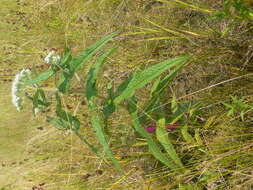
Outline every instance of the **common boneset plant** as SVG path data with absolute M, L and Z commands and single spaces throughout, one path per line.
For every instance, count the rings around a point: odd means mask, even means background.
M 147 120 L 147 115 L 157 111 L 156 107 L 161 104 L 160 95 L 180 70 L 190 58 L 189 56 L 183 56 L 163 61 L 148 68 L 141 72 L 137 71 L 131 74 L 129 78 L 122 82 L 115 91 L 112 85 L 108 84 L 107 96 L 103 106 L 102 117 L 96 103 L 96 98 L 98 98 L 98 91 L 96 84 L 98 74 L 106 59 L 109 56 L 114 52 L 115 48 L 112 48 L 100 56 L 93 64 L 88 73 L 85 90 L 82 98 L 86 97 L 88 105 L 89 118 L 95 134 L 98 140 L 105 152 L 107 159 L 111 160 L 114 165 L 119 171 L 123 171 L 122 166 L 114 156 L 106 138 L 105 125 L 109 125 L 107 121 L 114 112 L 116 112 L 118 107 L 122 106 L 126 108 L 131 116 L 132 120 L 132 125 L 136 132 L 147 140 L 149 150 L 155 158 L 170 168 L 176 171 L 180 171 L 184 170 L 184 166 L 177 154 L 168 136 L 168 130 L 166 126 L 166 120 L 163 113 L 157 118 L 156 129 L 156 140 L 143 126 L 143 121 Z M 103 155 L 78 132 L 80 127 L 80 122 L 75 113 L 71 113 L 65 110 L 60 97 L 64 94 L 67 96 L 74 92 L 71 89 L 71 79 L 77 75 L 76 72 L 109 41 L 119 33 L 115 32 L 104 37 L 93 45 L 83 51 L 77 56 L 73 57 L 70 49 L 65 49 L 64 54 L 60 57 L 53 51 L 49 53 L 45 60 L 50 66 L 49 71 L 44 72 L 33 78 L 30 77 L 31 72 L 25 69 L 17 75 L 13 85 L 12 96 L 13 94 L 13 102 L 19 112 L 21 109 L 21 97 L 19 97 L 19 92 L 29 86 L 31 86 L 35 89 L 35 93 L 31 96 L 26 93 L 26 97 L 32 101 L 33 107 L 33 113 L 36 114 L 50 106 L 54 106 L 53 110 L 55 110 L 56 117 L 47 117 L 47 120 L 56 126 L 59 130 L 71 131 L 77 135 L 89 148 L 99 156 Z M 135 91 L 141 88 L 156 79 L 152 88 L 151 97 L 148 103 L 143 109 L 145 114 L 143 115 L 137 108 L 137 99 L 135 96 Z M 55 83 L 54 95 L 56 104 L 52 104 L 44 90 L 40 87 L 40 83 L 54 76 L 59 77 L 59 81 Z M 183 112 L 179 112 L 174 120 L 169 121 L 173 124 L 178 121 Z M 170 68 L 170 73 L 163 78 L 160 75 Z M 165 150 L 167 154 L 163 154 Z

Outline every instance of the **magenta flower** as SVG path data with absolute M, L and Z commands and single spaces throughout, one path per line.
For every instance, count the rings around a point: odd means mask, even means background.
M 170 124 L 165 127 L 168 132 L 170 132 L 177 128 L 179 125 L 179 123 L 173 123 L 175 124 Z M 157 127 L 156 125 L 151 125 L 146 128 L 144 129 L 149 133 L 154 133 Z
M 154 133 L 156 129 L 156 125 L 151 125 L 149 126 L 145 129 L 148 133 Z

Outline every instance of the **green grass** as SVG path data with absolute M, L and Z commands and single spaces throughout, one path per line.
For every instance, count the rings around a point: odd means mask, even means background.
M 0 141 L 0 189 L 30 189 L 34 186 L 45 183 L 42 187 L 46 189 L 121 189 L 208 189 L 243 189 L 247 190 L 252 188 L 252 110 L 246 111 L 242 120 L 240 114 L 247 106 L 252 107 L 252 75 L 247 75 L 252 72 L 252 21 L 250 16 L 246 16 L 231 8 L 231 15 L 224 19 L 211 17 L 216 10 L 222 10 L 222 3 L 209 0 L 199 1 L 195 0 L 187 1 L 166 0 L 152 3 L 148 1 L 101 0 L 95 1 L 68 0 L 58 1 L 49 1 L 27 0 L 18 2 L 2 0 L 0 7 L 0 42 L 0 80 L 1 84 L 0 91 L 0 132 L 1 136 Z M 164 111 L 166 120 L 173 120 L 175 112 L 170 107 L 174 95 L 177 99 L 177 105 L 186 105 L 193 100 L 202 103 L 194 111 L 184 111 L 182 116 L 178 117 L 184 126 L 170 133 L 169 140 L 186 169 L 180 173 L 174 172 L 153 157 L 148 148 L 149 141 L 135 133 L 131 125 L 131 119 L 126 110 L 119 108 L 118 112 L 112 114 L 108 121 L 108 131 L 110 135 L 106 137 L 116 158 L 124 168 L 125 173 L 121 176 L 108 161 L 95 155 L 74 135 L 67 135 L 57 130 L 41 116 L 34 118 L 29 110 L 30 104 L 26 105 L 25 112 L 17 113 L 11 103 L 10 94 L 11 80 L 20 68 L 33 68 L 38 74 L 48 68 L 42 63 L 50 48 L 56 48 L 60 54 L 66 46 L 70 47 L 74 55 L 93 44 L 104 36 L 116 30 L 122 30 L 121 34 L 108 44 L 108 48 L 114 44 L 118 46 L 117 52 L 112 54 L 104 64 L 103 72 L 96 81 L 100 96 L 106 95 L 108 81 L 116 88 L 131 72 L 140 71 L 162 61 L 179 56 L 192 55 L 192 62 L 183 67 L 175 79 L 160 97 L 158 113 L 147 113 L 146 106 L 150 97 L 151 83 L 136 91 L 136 97 L 139 101 L 137 107 L 140 113 L 145 113 L 145 120 L 141 127 L 155 124 L 160 110 Z M 98 146 L 89 122 L 87 105 L 81 105 L 77 115 L 81 122 L 80 136 Z M 240 98 L 244 101 L 242 111 L 239 105 L 233 114 L 228 115 L 229 110 L 222 103 L 232 104 L 231 95 Z M 63 96 L 63 105 L 68 107 L 69 112 L 75 110 L 78 94 L 71 97 Z M 77 72 L 83 82 L 87 76 L 89 66 Z M 162 139 L 160 134 L 160 140 L 166 148 L 167 139 Z M 74 86 L 79 88 L 79 82 L 72 80 Z M 98 108 L 102 110 L 103 102 L 98 102 Z M 252 10 L 252 5 L 247 1 L 246 5 Z M 43 115 L 53 115 L 52 110 Z M 157 142 L 155 135 L 150 135 L 152 139 Z M 169 156 L 164 150 L 160 155 Z

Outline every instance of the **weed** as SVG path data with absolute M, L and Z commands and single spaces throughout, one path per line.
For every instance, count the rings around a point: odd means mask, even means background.
M 61 98 L 62 94 L 71 95 L 71 87 L 70 82 L 73 76 L 78 76 L 76 72 L 80 69 L 83 64 L 113 37 L 118 33 L 112 33 L 99 41 L 76 57 L 72 57 L 69 49 L 67 49 L 61 58 L 54 59 L 54 58 L 51 52 L 45 59 L 50 66 L 50 69 L 34 78 L 23 81 L 22 84 L 26 85 L 32 85 L 37 88 L 37 89 L 34 95 L 26 95 L 32 101 L 33 107 L 33 111 L 35 115 L 40 111 L 49 107 L 51 103 L 48 101 L 44 91 L 39 85 L 39 83 L 48 79 L 55 75 L 60 75 L 60 83 L 56 85 L 55 95 L 57 104 L 55 110 L 57 117 L 47 117 L 48 121 L 54 124 L 61 130 L 69 130 L 78 133 L 80 126 L 80 120 L 74 115 L 65 111 L 62 107 L 62 102 Z M 106 120 L 111 115 L 124 100 L 130 99 L 133 97 L 136 90 L 141 88 L 170 68 L 177 66 L 176 70 L 172 70 L 170 74 L 163 79 L 159 80 L 156 86 L 152 92 L 151 104 L 156 101 L 159 101 L 159 97 L 165 87 L 173 78 L 183 65 L 182 63 L 191 58 L 186 56 L 164 61 L 149 68 L 141 72 L 136 72 L 132 74 L 130 78 L 124 81 L 115 92 L 109 90 L 109 102 L 103 106 L 109 106 L 110 113 L 105 107 L 104 112 Z M 98 113 L 98 109 L 95 100 L 98 94 L 96 87 L 96 82 L 99 70 L 107 57 L 111 54 L 114 49 L 111 49 L 100 57 L 91 68 L 88 74 L 87 84 L 85 89 L 82 90 L 86 92 L 86 97 L 88 104 L 88 110 L 90 114 L 91 123 L 99 142 L 103 147 L 107 157 L 110 159 L 118 170 L 122 171 L 121 166 L 113 155 L 105 136 L 105 133 L 100 123 L 103 118 L 101 119 Z M 160 152 L 159 148 L 145 130 L 137 122 L 134 125 L 137 132 L 147 139 L 151 151 L 157 159 L 164 163 L 172 168 L 176 168 L 169 161 L 165 161 L 166 159 Z M 168 152 L 170 157 L 182 168 L 182 164 L 171 144 L 166 144 L 170 141 L 162 135 L 162 129 L 158 129 L 158 139 Z M 101 155 L 94 146 L 86 141 L 84 141 L 96 154 Z M 137 109 L 131 106 L 127 108 L 131 114 L 136 113 Z M 137 120 L 136 115 L 132 115 L 133 120 Z M 78 112 L 78 105 L 74 110 Z M 133 105 L 133 106 L 137 106 L 137 102 Z M 160 126 L 160 128 L 165 128 L 165 126 Z

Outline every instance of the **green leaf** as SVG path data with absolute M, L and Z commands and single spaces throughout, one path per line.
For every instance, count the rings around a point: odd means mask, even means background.
M 233 109 L 234 108 L 233 105 L 227 104 L 229 103 L 222 102 L 223 105 L 228 108 Z
M 132 79 L 122 93 L 117 97 L 114 99 L 115 104 L 118 104 L 125 99 L 132 97 L 135 91 L 136 90 L 143 87 L 148 83 L 157 77 L 165 71 L 170 68 L 177 65 L 178 64 L 189 59 L 191 57 L 187 56 L 182 56 L 184 57 L 180 57 L 164 61 L 151 67 L 147 69 L 142 72 L 137 72 L 133 74 L 133 78 Z
M 131 116 L 133 126 L 136 131 L 137 132 L 143 137 L 146 139 L 148 144 L 149 150 L 153 155 L 154 157 L 164 164 L 170 168 L 174 170 L 176 170 L 179 168 L 164 155 L 159 147 L 153 139 L 148 133 L 141 125 L 137 114 L 136 101 L 134 97 L 133 96 L 130 100 L 129 110 L 128 108 L 128 110 Z
M 110 82 L 107 86 L 107 98 L 105 102 L 104 103 L 103 107 L 104 123 L 104 130 L 107 135 L 110 135 L 110 133 L 108 125 L 108 120 L 111 115 L 116 111 L 116 107 L 113 101 L 113 95 L 114 95 L 113 91 L 113 87 L 111 83 Z
M 230 116 L 234 116 L 235 112 L 235 111 L 236 110 L 232 109 L 228 111 L 227 115 Z
M 161 78 L 160 77 L 156 80 L 155 81 L 152 86 L 150 93 L 151 93 L 151 97 L 153 97 L 153 95 L 156 91 L 158 87 L 161 82 Z
M 65 48 L 64 54 L 62 58 L 60 60 L 59 65 L 64 67 L 69 64 L 69 63 L 72 59 L 72 54 L 70 49 L 69 48 Z
M 175 163 L 179 168 L 184 168 L 184 167 L 174 148 L 172 144 L 169 139 L 168 133 L 165 128 L 165 119 L 163 118 L 159 120 L 158 119 L 157 126 L 158 126 L 156 130 L 156 134 L 157 138 L 162 145 L 165 149 L 169 156 Z
M 115 98 L 121 95 L 124 90 L 126 89 L 133 78 L 133 74 L 131 73 L 129 77 L 121 83 L 117 89 L 114 94 L 114 98 Z
M 33 84 L 46 80 L 52 76 L 55 72 L 51 70 L 48 71 L 43 73 L 42 73 L 38 76 L 25 82 L 25 85 L 29 85 Z
M 56 112 L 61 110 L 62 108 L 61 98 L 60 97 L 58 93 L 56 91 L 55 96 L 57 104 L 56 107 Z
M 116 49 L 114 48 L 112 48 L 101 56 L 100 56 L 93 66 L 89 71 L 88 76 L 86 87 L 86 96 L 88 100 L 92 99 L 90 98 L 97 95 L 97 90 L 95 86 L 96 84 L 97 77 L 99 70 L 104 63 L 106 58 Z
M 38 102 L 39 94 L 38 90 L 37 90 L 34 95 L 33 98 L 33 105 L 35 108 L 38 107 Z
M 72 77 L 72 75 L 68 74 L 70 73 L 64 72 L 61 74 L 60 83 L 58 87 L 59 91 L 63 93 L 68 93 L 69 91 L 70 84 L 70 80 Z
M 101 125 L 100 126 L 100 121 L 98 112 L 97 107 L 94 101 L 93 102 L 93 98 L 92 97 L 89 101 L 89 110 L 91 122 L 93 128 L 98 139 L 100 144 L 102 145 L 108 159 L 110 159 L 115 167 L 121 172 L 123 171 L 122 167 L 121 166 L 117 160 L 114 156 L 106 140 L 104 132 Z
M 63 57 L 60 61 L 60 62 L 58 66 L 58 70 L 60 68 L 62 72 L 60 78 L 58 88 L 60 92 L 64 93 L 68 93 L 70 85 L 70 81 L 72 77 L 73 77 L 75 72 L 73 71 L 72 73 L 71 68 L 71 62 L 72 58 L 71 51 L 69 49 L 65 49 L 65 52 Z
M 105 118 L 105 122 L 107 122 L 107 121 L 111 114 L 112 114 L 116 111 L 116 107 L 113 101 L 113 88 L 111 83 L 110 83 L 107 88 L 107 95 L 108 93 L 107 97 L 108 96 L 105 103 L 104 104 L 103 109 L 103 113 Z
M 84 51 L 80 53 L 80 55 L 72 59 L 71 64 L 72 71 L 75 71 L 79 69 L 85 62 L 86 61 L 90 58 L 99 50 L 108 42 L 120 32 L 116 31 L 104 37 L 97 42 L 89 48 L 85 49 Z

